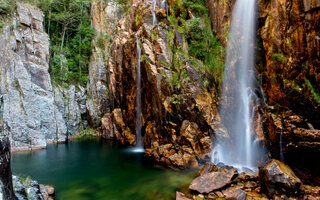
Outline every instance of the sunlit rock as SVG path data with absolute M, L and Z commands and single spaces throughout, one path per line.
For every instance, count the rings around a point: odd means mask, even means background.
M 196 191 L 200 193 L 209 193 L 213 191 L 217 190 L 231 183 L 231 182 L 238 174 L 236 170 L 234 169 L 229 169 L 229 170 L 207 173 L 193 180 L 190 186 L 189 187 L 190 190 L 192 190 Z
M 272 160 L 267 164 L 263 167 L 259 167 L 259 179 L 262 184 L 263 189 L 269 194 L 271 195 L 276 194 L 283 194 L 281 193 L 290 194 L 298 194 L 300 191 L 301 181 L 288 166 L 281 162 L 277 160 Z

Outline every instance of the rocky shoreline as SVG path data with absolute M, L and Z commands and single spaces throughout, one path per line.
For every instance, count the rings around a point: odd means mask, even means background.
M 9 200 L 51 200 L 55 199 L 55 190 L 53 186 L 39 184 L 37 181 L 33 180 L 29 177 L 23 178 L 16 176 L 12 176 L 11 167 L 11 161 L 10 142 L 8 137 L 1 137 L 0 140 L 0 199 Z
M 12 177 L 13 183 L 13 188 L 15 195 L 16 196 L 18 200 L 54 200 L 55 198 L 55 190 L 53 186 L 40 184 L 35 180 L 33 180 L 29 177 L 25 178 L 21 178 L 13 175 Z M 0 196 L 2 195 L 1 193 Z
M 302 182 L 287 165 L 277 160 L 271 160 L 260 167 L 258 172 L 251 171 L 250 169 L 242 169 L 246 172 L 240 172 L 232 166 L 226 166 L 221 163 L 215 165 L 208 161 L 199 171 L 196 178 L 191 183 L 188 188 L 189 189 L 184 190 L 185 194 L 181 192 L 177 191 L 176 196 L 176 200 L 192 200 L 219 199 L 240 200 L 251 199 L 249 200 L 268 199 L 274 199 L 278 200 L 283 199 L 294 199 L 313 200 L 320 199 L 320 186 L 312 186 L 303 184 Z

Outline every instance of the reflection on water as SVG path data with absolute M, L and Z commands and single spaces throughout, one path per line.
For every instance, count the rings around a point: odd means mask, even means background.
M 12 154 L 12 169 L 14 174 L 21 175 L 27 175 L 43 184 L 55 185 L 57 200 L 87 200 L 92 199 L 97 200 L 101 199 L 116 200 L 127 200 L 162 199 L 174 199 L 176 190 L 180 186 L 191 182 L 193 177 L 192 172 L 176 172 L 171 170 L 158 167 L 145 160 L 142 153 L 129 153 L 123 148 L 114 142 L 95 139 L 90 138 L 75 142 L 69 142 L 68 144 L 48 145 L 47 150 Z

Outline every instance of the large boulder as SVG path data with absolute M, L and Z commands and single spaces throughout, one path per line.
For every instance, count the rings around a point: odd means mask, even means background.
M 264 166 L 259 168 L 259 177 L 262 187 L 269 195 L 285 193 L 286 194 L 295 194 L 299 193 L 301 184 L 301 181 L 288 166 L 281 162 L 277 160 L 272 160 Z
M 225 186 L 231 183 L 234 178 L 238 175 L 238 173 L 235 169 L 231 168 L 224 171 L 220 171 L 208 173 L 198 177 L 199 178 L 194 179 L 189 187 L 190 190 L 192 190 L 196 191 L 200 193 L 209 193 L 216 190 L 220 189 Z

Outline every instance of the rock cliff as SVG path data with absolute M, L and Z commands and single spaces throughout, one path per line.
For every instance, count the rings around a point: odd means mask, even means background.
M 47 143 L 58 142 L 63 142 L 82 126 L 81 114 L 85 112 L 84 106 L 78 106 L 81 104 L 85 105 L 85 96 L 84 89 L 80 89 L 76 91 L 74 86 L 70 86 L 68 90 L 61 87 L 53 87 L 51 81 L 49 73 L 49 39 L 43 28 L 43 13 L 36 7 L 26 3 L 17 3 L 17 8 L 16 15 L 7 18 L 6 25 L 0 33 L 0 48 L 1 94 L 2 129 L 4 134 L 9 136 L 11 142 L 12 150 L 25 150 L 41 148 L 45 148 Z
M 320 73 L 319 68 L 320 64 L 319 57 L 319 36 L 320 2 L 316 0 L 306 0 L 302 1 L 288 0 L 273 0 L 269 1 L 259 0 L 258 5 L 259 12 L 257 17 L 258 21 L 257 60 L 256 68 L 258 76 L 257 80 L 261 85 L 265 95 L 260 94 L 260 97 L 265 99 L 267 106 L 263 108 L 259 108 L 261 116 L 256 118 L 255 125 L 263 124 L 260 130 L 264 138 L 265 143 L 269 148 L 273 156 L 279 158 L 282 150 L 286 161 L 291 162 L 296 165 L 299 163 L 303 165 L 307 164 L 312 165 L 313 159 L 319 159 L 320 151 L 319 141 L 320 137 L 319 132 L 319 109 L 320 103 L 319 99 L 320 85 L 319 79 Z M 223 41 L 227 39 L 226 35 L 231 19 L 231 12 L 235 1 L 206 0 L 207 5 L 213 25 L 218 37 Z
M 195 65 L 190 60 L 185 37 L 168 22 L 165 4 L 158 1 L 154 12 L 158 20 L 158 24 L 153 25 L 153 16 L 152 1 L 132 1 L 126 11 L 117 8 L 111 3 L 101 1 L 92 4 L 93 22 L 95 29 L 105 35 L 112 35 L 111 39 L 103 38 L 105 50 L 103 55 L 107 58 L 101 61 L 102 72 L 107 76 L 94 82 L 99 84 L 106 83 L 108 94 L 109 107 L 101 120 L 102 125 L 100 130 L 104 138 L 116 139 L 125 144 L 136 145 L 136 69 L 138 60 L 137 49 L 137 40 L 141 48 L 141 65 L 142 133 L 144 140 L 145 154 L 166 165 L 173 166 L 179 168 L 194 167 L 211 157 L 212 140 L 218 133 L 226 137 L 224 130 L 220 123 L 220 118 L 217 112 L 216 100 L 213 94 L 204 87 L 203 79 L 199 73 L 200 61 Z M 118 19 L 109 16 L 108 12 L 115 12 Z M 91 65 L 91 67 L 96 71 L 96 65 Z M 97 60 L 95 53 L 92 60 Z M 109 26 L 115 22 L 116 26 Z M 179 69 L 175 64 L 179 62 Z M 175 48 L 182 49 L 177 52 Z M 178 82 L 173 82 L 176 77 Z

